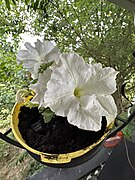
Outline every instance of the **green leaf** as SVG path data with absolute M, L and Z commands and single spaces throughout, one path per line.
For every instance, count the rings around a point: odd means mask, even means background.
M 39 111 L 43 116 L 45 124 L 46 123 L 47 123 L 51 121 L 51 120 L 54 116 L 54 112 L 51 111 L 50 108 L 45 108 L 47 109 L 43 108 L 40 108 Z
M 46 64 L 42 64 L 39 69 L 39 73 L 43 73 L 47 68 L 53 64 L 53 62 L 50 62 Z

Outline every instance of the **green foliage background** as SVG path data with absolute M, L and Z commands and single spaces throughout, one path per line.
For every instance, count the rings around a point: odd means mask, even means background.
M 10 113 L 14 103 L 15 103 L 15 95 L 18 89 L 24 86 L 27 86 L 28 82 L 27 80 L 26 73 L 22 68 L 22 67 L 17 65 L 16 60 L 16 54 L 18 50 L 20 40 L 19 35 L 19 34 L 24 32 L 25 30 L 25 23 L 21 22 L 24 18 L 24 13 L 20 14 L 19 10 L 20 11 L 25 10 L 24 7 L 13 7 L 12 10 L 8 11 L 5 6 L 6 5 L 1 2 L 0 3 L 0 32 L 0 40 L 1 38 L 0 45 L 0 108 L 0 119 L 5 121 L 7 117 Z

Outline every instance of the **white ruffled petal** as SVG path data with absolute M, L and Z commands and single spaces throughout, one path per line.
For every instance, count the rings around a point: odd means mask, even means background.
M 50 62 L 55 61 L 57 65 L 58 63 L 59 65 L 59 60 L 60 52 L 58 48 L 56 47 L 54 47 L 46 56 L 46 61 L 47 59 L 49 63 Z
M 70 76 L 70 78 L 74 80 L 76 86 L 80 87 L 88 81 L 90 77 L 94 75 L 95 74 L 95 70 L 92 66 L 91 69 L 89 67 L 85 62 L 82 57 L 75 53 L 72 52 L 67 54 L 62 54 L 60 57 L 62 64 L 63 70 L 64 68 L 66 72 L 67 71 Z
M 111 95 L 106 95 L 108 96 L 97 96 L 97 99 L 102 107 L 108 112 L 108 115 L 106 115 L 107 121 L 108 126 L 113 120 L 114 122 L 115 117 L 116 119 L 117 113 L 117 107 L 113 98 Z
M 97 71 L 95 76 L 93 76 L 89 79 L 87 83 L 82 86 L 83 90 L 83 94 L 86 95 L 90 95 L 94 94 L 99 95 L 109 95 L 115 92 L 117 88 L 116 87 L 116 75 L 119 73 L 112 68 L 107 67 L 107 68 L 100 69 L 98 70 L 97 68 L 96 72 Z
M 52 43 L 48 41 L 44 41 L 43 43 L 39 40 L 37 40 L 37 42 L 35 44 L 36 49 L 41 59 L 42 63 L 46 63 L 54 61 L 57 61 L 58 57 L 60 53 L 59 49 L 52 44 Z
M 85 110 L 82 106 L 79 106 L 78 110 L 75 106 L 71 109 L 70 108 L 69 114 L 68 112 L 67 118 L 69 122 L 70 123 L 76 126 L 81 129 L 95 131 L 97 131 L 101 129 L 101 120 L 98 121 L 96 118 L 96 122 L 94 118 L 93 120 L 93 116 L 90 116 L 90 113 Z
M 38 74 L 39 68 L 42 64 L 47 64 L 49 62 L 56 61 L 58 65 L 58 62 L 60 51 L 48 41 L 43 42 L 43 43 L 39 40 L 35 43 L 35 47 L 33 47 L 30 43 L 26 42 L 25 44 L 25 48 L 26 46 L 27 50 L 21 50 L 18 52 L 17 59 L 18 64 L 22 63 L 24 68 L 25 68 L 32 74 L 32 78 L 38 78 Z
M 70 78 L 70 76 L 68 76 L 67 72 L 64 71 L 63 68 L 56 68 L 52 74 L 51 73 L 51 78 L 48 83 L 47 86 L 47 91 L 45 92 L 44 101 L 44 106 L 46 107 L 50 107 L 57 115 L 66 116 L 67 114 L 67 112 L 72 104 L 73 103 L 74 103 L 75 98 L 73 93 L 74 91 L 74 83 Z
M 52 72 L 51 77 L 47 85 L 47 89 L 44 96 L 44 106 L 49 108 L 57 114 L 55 115 L 63 116 L 67 116 L 68 121 L 72 124 L 77 126 L 82 129 L 88 130 L 97 131 L 101 129 L 101 125 L 102 117 L 104 116 L 107 118 L 108 124 L 113 121 L 116 116 L 117 110 L 116 106 L 113 99 L 109 94 L 113 92 L 116 88 L 116 84 L 115 80 L 117 72 L 111 68 L 102 68 L 102 64 L 86 64 L 80 56 L 75 53 L 64 54 L 60 55 L 60 59 L 61 65 L 54 68 L 52 68 Z
M 29 43 L 27 42 L 24 44 L 27 49 L 27 51 L 35 56 L 38 56 L 37 50 Z
M 77 104 L 79 107 L 79 102 L 77 100 L 73 95 L 69 94 L 64 94 L 61 96 L 58 97 L 60 98 L 52 98 L 51 101 L 48 97 L 47 99 L 45 95 L 44 99 L 44 103 L 45 107 L 48 107 L 54 112 L 56 113 L 54 114 L 65 117 L 68 115 L 71 108 L 75 108 L 73 107 Z
M 39 77 L 37 83 L 30 85 L 30 89 L 34 91 L 36 94 L 32 100 L 33 103 L 35 103 L 39 104 L 39 107 L 43 105 L 44 95 L 44 94 L 46 90 L 47 83 L 49 80 L 51 76 L 51 71 L 48 67 L 48 69 L 46 69 L 45 73 L 41 74 L 39 74 Z
M 51 52 L 55 47 L 52 43 L 48 41 L 44 41 L 42 44 L 42 48 L 41 48 L 43 53 L 44 51 L 46 55 L 47 54 Z
M 101 125 L 102 117 L 105 116 L 107 120 L 107 125 L 109 125 L 115 119 L 117 111 L 117 109 L 113 99 L 112 96 L 103 97 L 103 96 L 98 98 L 94 95 L 90 96 L 82 96 L 80 99 L 80 105 L 78 110 L 75 106 L 71 108 L 67 116 L 68 118 L 69 123 L 75 125 L 81 129 L 96 131 L 98 131 L 101 129 Z
M 36 49 L 38 54 L 40 55 L 43 54 L 44 50 L 43 52 L 43 46 L 42 48 L 43 44 L 38 38 L 36 43 L 35 41 L 35 49 Z
M 102 64 L 100 63 L 96 63 L 91 65 L 95 68 L 96 71 L 98 71 L 102 69 Z
M 17 61 L 18 63 L 22 63 L 23 61 L 27 61 L 29 58 L 29 61 L 34 61 L 36 62 L 37 60 L 37 55 L 32 54 L 30 53 L 26 50 L 20 50 L 17 55 Z M 33 63 L 34 63 L 35 62 L 33 62 Z

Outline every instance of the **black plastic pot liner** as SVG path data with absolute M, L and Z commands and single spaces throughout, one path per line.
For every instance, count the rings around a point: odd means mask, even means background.
M 116 148 L 115 148 L 110 156 L 107 161 L 106 164 L 101 172 L 101 173 L 98 178 L 98 180 L 135 180 L 135 172 L 129 163 L 127 156 L 126 148 L 125 143 L 126 142 L 128 150 L 129 157 L 131 162 L 135 169 L 135 144 L 131 142 L 124 139 L 123 139 Z

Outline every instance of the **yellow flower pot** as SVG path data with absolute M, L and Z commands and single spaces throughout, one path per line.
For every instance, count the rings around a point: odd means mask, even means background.
M 12 131 L 15 137 L 20 144 L 32 155 L 35 159 L 44 164 L 55 167 L 72 167 L 80 164 L 85 162 L 91 158 L 101 149 L 103 140 L 105 139 L 112 128 L 114 123 L 114 122 L 109 125 L 106 129 L 104 135 L 95 143 L 85 148 L 74 152 L 63 154 L 51 154 L 38 151 L 28 146 L 25 141 L 22 137 L 18 128 L 18 125 L 19 121 L 18 116 L 20 112 L 20 108 L 26 104 L 24 103 L 16 103 L 13 109 L 11 125 Z M 26 101 L 28 101 L 33 97 L 31 96 L 30 96 L 26 98 Z

